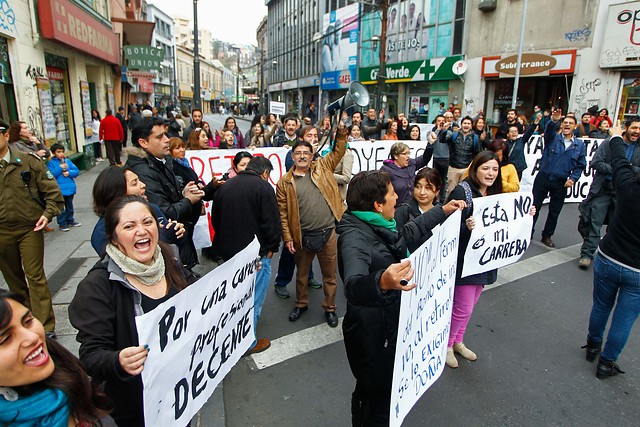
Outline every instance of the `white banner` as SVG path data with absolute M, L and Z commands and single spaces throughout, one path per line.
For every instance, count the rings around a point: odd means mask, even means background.
M 525 253 L 530 244 L 533 216 L 529 215 L 529 211 L 533 203 L 533 195 L 529 192 L 519 192 L 515 193 L 507 193 L 473 199 L 473 217 L 475 221 L 475 227 L 472 231 L 470 241 L 465 253 L 462 277 L 466 277 L 473 274 L 485 272 L 514 263 Z
M 419 285 L 411 291 L 402 293 L 394 367 L 390 415 L 390 426 L 400 426 L 406 416 L 425 391 L 436 381 L 443 372 L 449 336 L 455 284 L 461 212 L 456 210 L 444 223 L 433 230 L 433 236 L 410 256 L 414 274 L 413 282 Z
M 135 318 L 140 344 L 148 344 L 150 351 L 143 370 L 145 424 L 151 426 L 184 427 L 198 410 L 206 403 L 218 384 L 249 348 L 254 340 L 254 291 L 259 243 L 256 239 L 237 255 L 150 312 Z
M 286 104 L 283 102 L 270 101 L 269 104 L 270 114 L 280 115 L 284 115 L 286 112 Z
M 581 138 L 584 142 L 586 146 L 586 154 L 587 166 L 580 179 L 576 182 L 572 188 L 567 189 L 566 202 L 580 202 L 585 199 L 588 194 L 593 175 L 591 168 L 591 161 L 597 149 L 604 140 L 596 139 Z M 528 168 L 523 172 L 520 191 L 531 191 L 535 177 L 540 167 L 540 161 L 544 147 L 542 135 L 533 135 L 529 140 L 525 142 L 525 156 Z

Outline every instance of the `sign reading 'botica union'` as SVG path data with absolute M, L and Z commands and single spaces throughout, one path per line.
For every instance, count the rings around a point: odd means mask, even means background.
M 160 71 L 161 67 L 161 63 L 164 57 L 164 53 L 162 49 L 149 46 L 128 45 L 123 47 L 124 54 L 127 61 L 128 68 L 142 70 L 153 70 Z

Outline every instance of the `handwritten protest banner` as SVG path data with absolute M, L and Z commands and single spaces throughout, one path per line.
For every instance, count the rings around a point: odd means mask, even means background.
M 145 424 L 151 426 L 184 427 L 192 417 L 206 402 L 220 382 L 248 349 L 254 340 L 254 290 L 259 242 L 255 237 L 253 242 L 231 259 L 153 310 L 135 318 L 140 343 L 149 345 L 150 351 L 143 370 Z
M 414 274 L 413 282 L 419 284 L 411 291 L 402 293 L 401 305 L 393 375 L 390 416 L 390 426 L 400 426 L 406 416 L 425 391 L 436 381 L 443 372 L 450 329 L 459 242 L 459 235 L 461 212 L 456 210 L 442 225 L 435 228 L 432 237 L 410 256 Z
M 572 188 L 568 187 L 565 202 L 580 202 L 587 197 L 593 177 L 593 171 L 591 168 L 591 163 L 594 155 L 603 140 L 599 139 L 581 138 L 586 146 L 586 153 L 587 167 L 579 180 L 575 182 Z M 525 141 L 525 157 L 528 167 L 523 173 L 521 181 L 521 191 L 531 191 L 535 177 L 540 168 L 542 155 L 544 147 L 543 142 L 543 137 L 540 135 L 534 135 L 527 141 Z
M 525 253 L 530 244 L 531 231 L 534 217 L 528 214 L 533 202 L 533 195 L 529 192 L 519 192 L 517 193 L 507 193 L 473 199 L 473 217 L 475 221 L 475 227 L 472 231 L 468 247 L 465 253 L 462 277 L 466 277 L 473 274 L 485 272 L 514 263 Z

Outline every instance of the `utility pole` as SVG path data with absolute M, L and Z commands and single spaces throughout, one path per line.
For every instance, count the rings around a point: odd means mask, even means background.
M 240 112 L 239 103 L 239 90 L 240 70 L 240 49 L 238 46 L 236 50 L 237 54 L 237 60 L 236 81 L 236 107 L 238 111 L 238 113 Z
M 379 6 L 381 13 L 381 35 L 379 57 L 379 68 L 377 76 L 377 86 L 376 107 L 378 111 L 382 108 L 382 104 L 383 86 L 386 90 L 386 59 L 387 37 L 387 27 L 389 0 L 381 0 Z
M 523 4 L 523 8 L 521 22 L 521 29 L 519 45 L 517 57 L 516 72 L 512 97 L 511 109 L 516 109 L 517 99 L 517 92 L 518 94 L 520 76 L 522 60 L 522 56 L 524 40 L 526 20 L 527 10 L 527 0 L 524 0 Z M 569 101 L 567 98 L 567 102 Z
M 266 115 L 266 111 L 265 106 L 266 102 L 264 94 L 264 50 L 260 48 L 260 84 L 259 88 L 260 92 L 260 110 L 263 115 Z
M 193 50 L 194 54 L 194 108 L 201 109 L 201 100 L 200 77 L 200 63 L 198 45 L 198 29 L 197 6 L 198 0 L 193 0 L 194 26 L 194 46 Z

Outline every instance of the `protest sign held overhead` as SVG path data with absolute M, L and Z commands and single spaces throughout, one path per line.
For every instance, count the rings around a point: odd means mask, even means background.
M 450 329 L 459 242 L 459 235 L 461 212 L 456 210 L 441 226 L 434 228 L 432 237 L 409 257 L 415 273 L 411 281 L 418 284 L 413 290 L 402 293 L 391 397 L 390 426 L 400 426 L 406 416 L 425 391 L 438 379 L 444 369 Z
M 254 290 L 258 261 L 259 242 L 255 237 L 253 242 L 231 259 L 153 310 L 135 318 L 140 344 L 149 346 L 149 354 L 142 373 L 145 421 L 146 425 L 169 427 L 185 427 L 192 417 L 206 402 L 217 386 L 254 341 Z
M 532 193 L 524 192 L 507 193 L 473 199 L 473 217 L 475 221 L 475 227 L 472 231 L 468 247 L 465 253 L 462 277 L 488 271 L 514 263 L 525 253 L 530 244 L 533 217 L 529 213 L 533 203 Z

